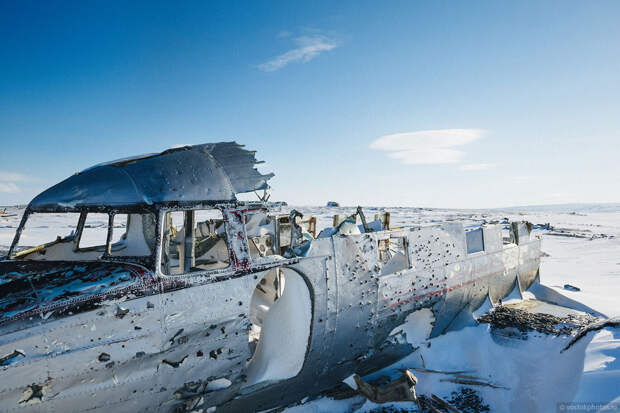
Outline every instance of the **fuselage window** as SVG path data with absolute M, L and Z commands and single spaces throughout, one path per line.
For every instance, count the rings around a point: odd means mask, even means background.
M 477 228 L 477 229 L 466 231 L 466 235 L 467 253 L 470 254 L 478 252 L 484 251 L 484 241 L 483 232 L 482 228 Z
M 274 254 L 284 255 L 289 248 L 291 248 L 291 240 L 295 239 L 297 244 L 312 240 L 316 238 L 316 217 L 312 216 L 305 218 L 300 215 L 295 216 L 295 222 L 296 226 L 293 228 L 290 215 L 280 215 L 269 217 L 275 224 L 274 230 L 275 238 L 277 242 L 277 246 L 274 250 Z M 295 236 L 292 234 L 296 232 Z M 250 237 L 248 234 L 248 240 Z M 250 250 L 252 249 L 250 245 Z
M 384 239 L 378 241 L 379 260 L 383 263 L 382 274 L 388 274 L 404 270 L 410 267 L 410 263 L 407 245 L 407 238 L 400 236 L 391 236 L 390 238 Z
M 161 267 L 163 273 L 167 275 L 175 275 L 226 268 L 230 265 L 230 261 L 225 229 L 225 225 L 221 211 L 215 209 L 205 210 L 173 211 L 164 214 Z

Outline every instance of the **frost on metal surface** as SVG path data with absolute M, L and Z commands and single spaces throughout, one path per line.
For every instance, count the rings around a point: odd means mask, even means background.
M 233 142 L 188 146 L 168 150 L 161 153 L 142 156 L 96 165 L 70 177 L 40 194 L 32 200 L 30 207 L 35 210 L 53 206 L 70 207 L 105 205 L 112 206 L 123 206 L 175 201 L 234 201 L 236 193 L 250 192 L 267 188 L 267 182 L 274 174 L 261 175 L 254 167 L 257 162 L 252 152 Z

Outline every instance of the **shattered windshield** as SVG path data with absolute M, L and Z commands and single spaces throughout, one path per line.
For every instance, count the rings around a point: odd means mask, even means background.
M 13 257 L 19 259 L 32 259 L 35 255 L 43 256 L 47 253 L 46 246 L 71 242 L 75 237 L 79 221 L 80 213 L 31 213 L 28 217 L 17 244 L 13 252 Z

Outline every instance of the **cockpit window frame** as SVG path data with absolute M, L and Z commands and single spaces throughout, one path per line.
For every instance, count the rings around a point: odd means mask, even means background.
M 169 212 L 209 210 L 219 210 L 222 214 L 225 231 L 228 233 L 229 224 L 226 219 L 226 207 L 209 203 L 203 204 L 164 206 L 158 207 L 157 222 L 157 238 L 155 260 L 154 266 L 156 275 L 164 279 L 176 279 L 200 277 L 218 278 L 216 277 L 235 273 L 234 263 L 232 259 L 233 256 L 230 243 L 227 239 L 226 243 L 229 255 L 229 265 L 226 267 L 214 269 L 186 272 L 182 274 L 166 274 L 162 268 L 162 260 L 163 252 L 165 216 Z
M 74 251 L 84 251 L 84 248 L 79 248 L 79 243 L 86 219 L 87 213 L 104 213 L 108 215 L 108 222 L 105 248 L 101 256 L 94 261 L 103 261 L 126 262 L 139 264 L 155 270 L 156 266 L 156 257 L 159 241 L 155 239 L 155 247 L 149 256 L 132 256 L 112 255 L 110 254 L 114 228 L 114 217 L 118 214 L 142 214 L 151 213 L 155 215 L 156 223 L 156 228 L 159 228 L 159 216 L 157 207 L 153 206 L 147 208 L 117 208 L 95 207 L 68 208 L 62 209 L 55 208 L 47 209 L 32 209 L 27 207 L 24 212 L 6 257 L 3 259 L 14 261 L 19 261 L 15 257 L 15 250 L 29 217 L 34 213 L 43 214 L 76 213 L 80 214 L 73 238 L 74 246 Z

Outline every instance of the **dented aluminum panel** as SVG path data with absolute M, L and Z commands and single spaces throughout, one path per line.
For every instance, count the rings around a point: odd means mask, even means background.
M 160 153 L 125 159 L 98 165 L 85 170 L 70 177 L 35 197 L 30 204 L 30 209 L 39 210 L 56 207 L 75 208 L 90 206 L 123 206 L 172 202 L 234 201 L 236 193 L 250 192 L 267 188 L 267 182 L 274 174 L 262 175 L 253 167 L 257 163 L 253 152 L 248 151 L 234 142 L 188 146 L 172 149 Z
M 401 229 L 370 231 L 370 224 L 360 228 L 346 220 L 325 232 L 330 236 L 315 238 L 301 225 L 300 215 L 292 211 L 285 234 L 278 215 L 267 203 L 235 203 L 229 195 L 255 186 L 263 179 L 244 166 L 254 162 L 253 152 L 238 157 L 228 144 L 200 146 L 221 165 L 213 197 L 197 192 L 168 191 L 159 198 L 148 194 L 149 208 L 131 207 L 131 213 L 153 213 L 155 226 L 147 242 L 155 245 L 152 255 L 137 263 L 134 257 L 110 256 L 110 235 L 106 245 L 108 253 L 79 260 L 80 250 L 69 250 L 71 239 L 59 240 L 0 261 L 0 411 L 180 411 L 198 409 L 221 412 L 258 411 L 285 405 L 332 387 L 354 373 L 362 375 L 383 368 L 415 350 L 399 327 L 411 313 L 421 310 L 432 311 L 430 336 L 436 336 L 473 322 L 472 313 L 487 299 L 496 304 L 516 288 L 524 292 L 536 281 L 540 262 L 540 239 L 531 236 L 529 225 L 513 223 L 509 241 L 503 241 L 500 225 L 481 226 L 483 248 L 468 248 L 466 230 L 460 223 Z M 72 182 L 52 190 L 29 207 L 33 210 L 39 207 L 57 211 L 69 199 L 59 195 L 53 205 L 51 200 Z M 225 240 L 229 256 L 224 266 L 200 255 L 216 240 Z M 163 159 L 164 155 L 101 166 L 83 172 L 126 167 L 137 161 L 143 167 Z M 44 261 L 45 249 L 60 243 L 70 251 L 65 260 Z M 88 198 L 97 211 L 109 209 L 111 217 L 124 208 L 106 203 L 94 192 Z M 221 221 L 196 222 L 194 211 L 210 208 L 221 212 Z M 186 154 L 193 176 L 203 176 L 192 163 L 195 148 L 168 153 L 175 158 Z M 165 274 L 166 264 L 182 258 L 187 265 L 183 274 Z M 167 217 L 177 210 L 186 215 L 181 229 Z M 225 174 L 230 192 L 222 192 L 219 183 Z M 224 193 L 226 202 L 212 203 Z M 90 212 L 88 203 L 81 203 L 84 213 Z M 185 202 L 198 196 L 204 197 L 196 202 Z M 17 239 L 28 216 L 17 231 Z

